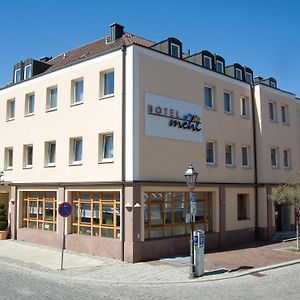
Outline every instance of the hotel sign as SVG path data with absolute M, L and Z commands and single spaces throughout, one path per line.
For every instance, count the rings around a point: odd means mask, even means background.
M 166 97 L 150 93 L 145 93 L 145 135 L 150 136 L 195 142 L 202 142 L 202 109 L 201 105 L 196 104 L 168 97 Z

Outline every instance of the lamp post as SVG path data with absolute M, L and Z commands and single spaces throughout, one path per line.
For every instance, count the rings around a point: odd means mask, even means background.
M 191 278 L 195 278 L 195 274 L 194 253 L 194 247 L 193 234 L 194 230 L 195 214 L 195 203 L 193 197 L 193 193 L 192 193 L 195 187 L 196 182 L 198 174 L 198 172 L 193 168 L 192 163 L 187 170 L 185 174 L 185 178 L 187 186 L 189 191 L 190 209 L 190 272 L 189 277 Z

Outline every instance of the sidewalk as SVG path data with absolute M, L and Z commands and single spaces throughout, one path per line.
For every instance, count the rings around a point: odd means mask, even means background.
M 22 268 L 43 272 L 43 274 L 67 277 L 80 280 L 97 281 L 120 284 L 155 284 L 191 282 L 217 280 L 246 275 L 250 273 L 254 275 L 263 270 L 296 263 L 300 263 L 300 253 L 288 251 L 286 248 L 295 246 L 296 242 L 281 243 L 266 245 L 253 244 L 246 248 L 220 252 L 205 254 L 205 272 L 204 276 L 192 280 L 188 279 L 189 269 L 189 257 L 182 257 L 168 258 L 155 261 L 131 264 L 112 259 L 77 253 L 69 251 L 64 251 L 64 270 L 60 271 L 60 263 L 61 253 L 59 249 L 52 248 L 21 241 L 6 240 L 0 242 L 0 263 L 9 264 Z

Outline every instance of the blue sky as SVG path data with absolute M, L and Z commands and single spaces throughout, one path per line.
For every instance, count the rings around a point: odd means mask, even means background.
M 19 61 L 28 58 L 38 59 L 45 56 L 55 56 L 63 52 L 108 35 L 110 23 L 116 22 L 125 26 L 126 31 L 158 42 L 166 38 L 173 36 L 182 41 L 184 50 L 189 50 L 193 53 L 206 49 L 223 56 L 227 65 L 237 62 L 253 69 L 254 74 L 267 78 L 271 76 L 277 80 L 279 88 L 292 92 L 300 98 L 300 61 L 298 57 L 300 53 L 300 1 L 294 0 L 252 0 L 248 1 L 236 0 L 197 0 L 182 1 L 156 0 L 148 1 L 122 0 L 107 1 L 47 0 L 9 0 L 1 1 L 0 12 L 0 87 L 11 81 L 13 65 Z

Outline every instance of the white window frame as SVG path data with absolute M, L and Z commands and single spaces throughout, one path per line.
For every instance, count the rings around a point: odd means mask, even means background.
M 32 77 L 32 64 L 27 64 L 24 69 L 24 80 L 29 79 Z M 30 72 L 29 77 L 26 76 L 27 72 L 27 69 L 30 68 Z
M 16 103 L 15 99 L 9 99 L 8 101 L 7 99 L 6 114 L 6 120 L 9 121 L 10 121 L 15 119 L 16 111 Z M 14 107 L 14 109 L 12 109 L 12 104 Z
M 240 68 L 236 68 L 235 71 L 235 78 L 239 80 L 243 80 L 243 75 L 242 77 L 243 74 L 241 69 Z M 240 74 L 240 76 L 237 75 Z
M 232 104 L 232 93 L 228 91 L 224 91 L 224 112 L 227 113 L 231 114 L 233 113 Z M 229 95 L 229 110 L 226 110 L 225 99 L 225 94 Z
M 5 151 L 4 166 L 5 170 L 12 170 L 13 168 L 13 147 L 7 147 L 6 146 Z M 12 158 L 10 163 L 10 161 L 10 153 L 12 153 Z
M 268 115 L 269 121 L 274 122 L 278 121 L 277 120 L 277 115 L 276 102 L 272 101 L 268 101 Z M 270 111 L 271 113 L 270 106 L 271 108 L 270 104 L 271 104 L 273 109 L 272 108 L 273 112 L 273 118 L 271 118 Z
M 107 133 L 103 133 L 99 134 L 99 163 L 113 162 L 114 160 L 114 151 L 115 145 L 114 138 L 114 134 L 113 132 L 109 132 Z M 113 156 L 110 158 L 106 158 L 104 157 L 106 144 L 106 138 L 110 136 L 112 136 L 113 142 L 113 150 L 112 148 Z
M 100 87 L 101 85 L 100 92 L 100 99 L 104 98 L 113 97 L 115 93 L 115 74 L 114 69 L 107 69 L 109 70 L 102 71 L 100 74 Z M 113 73 L 114 83 L 113 88 L 113 92 L 108 94 L 105 94 L 105 92 L 106 74 L 110 74 L 108 73 Z
M 203 55 L 203 67 L 207 68 L 208 69 L 212 69 L 212 58 L 206 55 Z M 210 62 L 209 63 L 209 66 L 206 66 L 206 61 Z
M 224 74 L 224 65 L 222 61 L 218 60 L 216 62 L 216 71 L 221 74 Z M 219 65 L 220 66 L 221 64 L 221 72 L 217 69 L 219 69 L 218 66 Z
M 52 140 L 54 141 L 49 141 L 45 142 L 45 166 L 50 167 L 54 167 L 56 164 L 56 141 Z M 54 162 L 50 162 L 51 152 L 51 145 L 55 145 Z
M 234 167 L 234 145 L 231 143 L 226 143 L 224 148 L 225 160 L 225 166 L 228 167 Z M 228 147 L 229 146 L 231 150 L 230 152 L 231 156 L 231 163 L 229 163 L 227 162 L 226 147 Z
M 271 147 L 270 153 L 271 157 L 271 167 L 274 168 L 279 168 L 279 163 L 278 152 L 278 148 L 276 147 Z M 275 164 L 273 164 L 272 155 L 273 150 L 274 150 L 275 158 Z
M 215 109 L 214 100 L 214 88 L 212 86 L 206 85 L 204 87 L 204 104 L 205 108 L 210 109 Z M 211 91 L 211 106 L 208 106 L 206 102 L 206 94 L 205 90 L 207 89 L 210 89 Z
M 206 147 L 205 150 L 205 160 L 207 165 L 210 166 L 215 166 L 216 164 L 216 142 L 211 140 L 207 140 L 205 146 Z M 211 162 L 206 160 L 208 159 L 207 154 L 207 145 L 210 144 L 212 145 L 213 157 L 213 161 Z
M 52 111 L 57 109 L 58 95 L 58 87 L 56 86 L 52 86 L 47 88 L 47 92 L 46 109 L 47 113 L 48 111 Z M 56 89 L 56 106 L 50 107 L 51 101 L 51 91 Z
M 243 168 L 250 168 L 250 147 L 245 145 L 246 146 L 242 146 L 241 149 L 241 162 L 242 162 L 241 164 Z M 246 154 L 247 164 L 244 164 L 243 159 L 243 149 L 246 149 Z
M 284 149 L 283 150 L 283 165 L 284 169 L 291 169 L 291 150 L 286 148 Z M 287 156 L 287 164 L 286 166 L 285 159 L 285 153 Z
M 240 102 L 241 116 L 244 118 L 248 118 L 249 116 L 249 102 L 248 98 L 241 96 L 240 98 Z M 244 107 L 245 109 L 245 114 L 244 111 Z
M 70 138 L 70 165 L 80 165 L 82 164 L 83 152 L 83 138 L 81 137 Z M 81 142 L 81 158 L 80 160 L 76 160 L 76 153 L 77 145 L 80 140 Z
M 21 81 L 22 79 L 22 72 L 21 68 L 19 68 L 15 70 L 14 73 L 14 83 L 17 83 Z M 20 79 L 18 82 L 17 79 L 17 72 L 20 72 Z
M 281 118 L 281 123 L 285 125 L 288 124 L 288 106 L 286 105 L 282 105 L 280 106 Z M 284 113 L 283 111 L 284 108 Z M 285 121 L 284 119 L 285 117 Z
M 175 57 L 180 58 L 180 46 L 174 43 L 171 43 L 170 46 L 170 52 L 171 56 Z M 177 53 L 174 53 L 173 51 L 173 47 L 177 49 Z M 174 54 L 178 54 L 179 55 L 174 55 Z
M 33 146 L 32 144 L 28 144 L 23 146 L 23 168 L 32 168 L 33 166 Z M 29 161 L 28 156 L 29 155 L 29 151 L 30 147 L 32 150 L 31 159 L 32 160 L 30 165 Z
M 84 101 L 84 79 L 82 76 L 81 78 L 77 78 L 79 79 L 72 80 L 72 99 L 71 104 L 72 106 L 82 104 Z M 82 80 L 82 99 L 81 99 L 78 101 L 76 101 L 77 94 L 76 91 L 76 86 L 78 82 L 81 82 Z
M 30 93 L 25 95 L 25 116 L 30 116 L 34 115 L 35 111 L 35 93 Z M 32 99 L 32 95 L 34 97 L 33 100 L 34 98 L 33 102 L 34 100 L 33 107 L 33 112 L 28 111 L 30 110 L 30 103 Z

